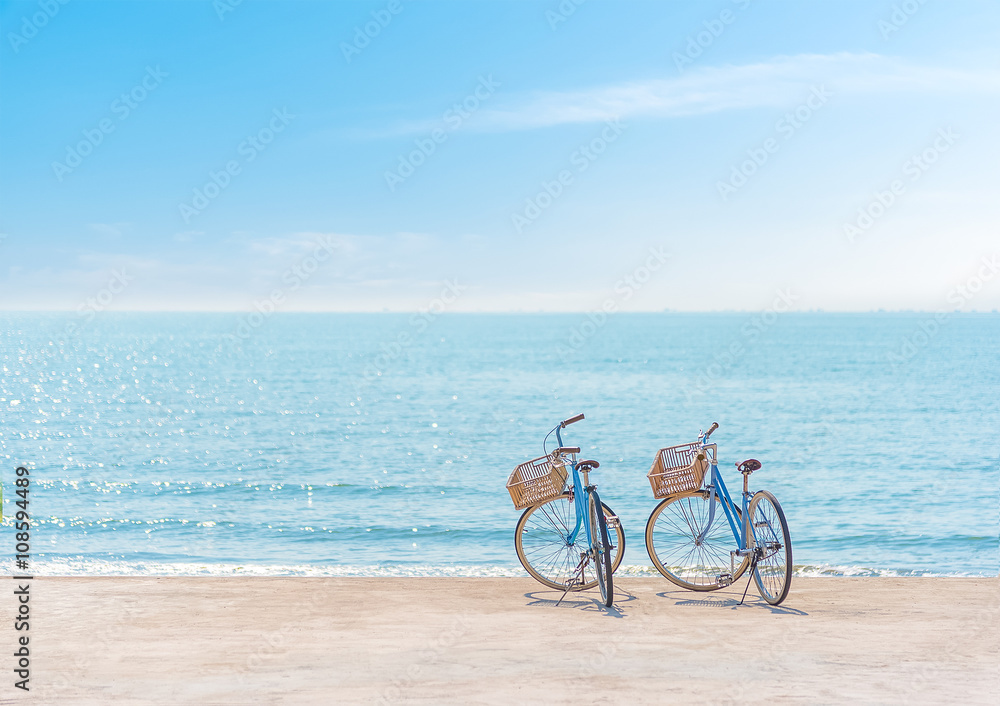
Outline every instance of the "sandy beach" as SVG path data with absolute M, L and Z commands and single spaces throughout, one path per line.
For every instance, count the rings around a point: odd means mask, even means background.
M 31 695 L 5 685 L 2 702 L 226 704 L 245 703 L 759 703 L 995 703 L 1000 683 L 998 644 L 999 579 L 890 578 L 796 578 L 786 604 L 772 609 L 750 590 L 746 605 L 737 605 L 744 584 L 708 595 L 676 590 L 665 580 L 621 577 L 616 607 L 602 610 L 592 592 L 573 594 L 556 607 L 558 595 L 525 578 L 84 578 L 35 578 L 31 590 Z M 3 623 L 10 625 L 14 608 L 10 590 L 3 602 Z

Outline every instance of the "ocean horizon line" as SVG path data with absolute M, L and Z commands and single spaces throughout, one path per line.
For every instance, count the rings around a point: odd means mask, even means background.
M 903 309 L 849 310 L 808 309 L 804 310 L 789 310 L 780 313 L 782 317 L 801 315 L 892 315 L 896 314 L 965 316 L 970 315 L 1000 315 L 999 309 L 964 311 L 960 309 Z M 571 315 L 588 315 L 600 310 L 596 308 L 575 310 L 508 310 L 444 311 L 434 314 L 435 318 L 468 316 Z M 255 309 L 251 307 L 242 309 L 127 309 L 99 312 L 102 317 L 121 315 L 148 314 L 170 314 L 215 315 L 255 313 Z M 268 318 L 289 315 L 409 315 L 425 313 L 426 309 L 358 310 L 285 310 L 268 312 Z M 667 314 L 690 315 L 723 314 L 759 314 L 772 310 L 767 308 L 749 309 L 677 310 L 673 309 L 622 311 L 613 312 L 613 316 L 625 316 Z M 79 314 L 79 309 L 0 309 L 0 315 L 64 315 Z

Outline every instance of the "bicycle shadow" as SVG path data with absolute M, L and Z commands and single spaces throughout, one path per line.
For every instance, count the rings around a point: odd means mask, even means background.
M 772 606 L 758 596 L 747 595 L 745 600 L 741 604 L 740 599 L 731 594 L 715 592 L 700 594 L 696 598 L 692 597 L 692 592 L 683 590 L 658 592 L 655 596 L 673 601 L 674 606 L 683 607 L 726 608 L 733 610 L 741 609 L 752 610 L 766 609 L 773 614 L 785 615 L 808 616 L 808 612 L 782 605 Z M 742 595 L 742 591 L 735 595 Z
M 526 605 L 530 607 L 557 607 L 561 609 L 573 609 L 588 612 L 599 612 L 615 618 L 624 618 L 628 614 L 619 608 L 619 604 L 632 602 L 638 599 L 635 595 L 624 591 L 616 591 L 615 602 L 611 607 L 605 607 L 599 598 L 575 592 L 568 593 L 564 599 L 562 591 L 551 590 L 553 591 L 536 591 L 523 594 L 529 601 Z

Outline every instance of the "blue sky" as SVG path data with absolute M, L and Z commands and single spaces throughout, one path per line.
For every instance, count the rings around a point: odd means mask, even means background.
M 277 291 L 283 311 L 404 311 L 427 307 L 449 281 L 461 285 L 453 311 L 586 311 L 611 301 L 622 310 L 762 310 L 772 305 L 778 291 L 793 292 L 795 309 L 992 310 L 1000 306 L 1000 279 L 991 267 L 1000 252 L 1000 201 L 997 197 L 1000 6 L 990 2 L 598 2 L 266 2 L 256 1 L 100 2 L 44 0 L 0 5 L 0 308 L 74 310 L 98 296 L 108 310 L 246 310 Z M 975 296 L 953 296 L 972 281 Z M 651 249 L 666 260 L 652 270 Z

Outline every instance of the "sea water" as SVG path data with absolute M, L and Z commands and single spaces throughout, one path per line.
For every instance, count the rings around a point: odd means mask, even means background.
M 796 570 L 800 575 L 998 575 L 1000 315 L 770 313 L 537 315 L 278 314 L 247 319 L 233 314 L 28 314 L 0 314 L 0 476 L 5 490 L 1 544 L 14 556 L 15 467 L 30 468 L 31 571 L 42 574 L 522 575 L 512 543 L 517 517 L 504 484 L 515 465 L 542 454 L 542 436 L 560 420 L 583 411 L 587 419 L 567 429 L 563 439 L 602 464 L 591 478 L 625 525 L 627 544 L 623 573 L 652 573 L 642 536 L 654 501 L 645 475 L 658 448 L 692 441 L 715 420 L 721 468 L 734 492 L 742 483 L 732 464 L 752 456 L 763 462 L 750 487 L 770 489 L 782 504 L 790 526 Z

